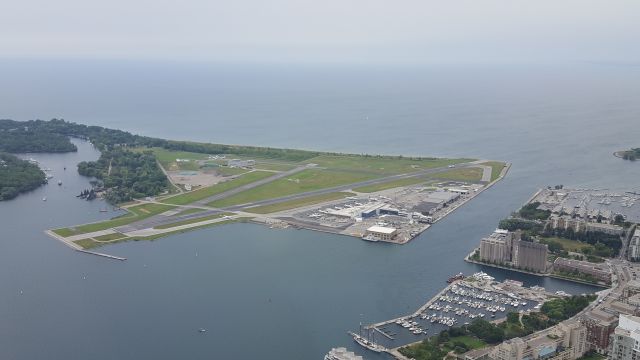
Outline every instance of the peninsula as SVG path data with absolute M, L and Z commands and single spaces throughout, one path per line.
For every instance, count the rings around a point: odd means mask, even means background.
M 113 205 L 127 213 L 106 221 L 48 230 L 48 234 L 79 251 L 121 241 L 154 239 L 176 233 L 231 222 L 250 221 L 274 227 L 291 226 L 358 237 L 366 240 L 404 244 L 505 176 L 510 164 L 497 161 L 457 158 L 413 157 L 333 153 L 302 150 L 175 141 L 134 135 L 123 131 L 83 125 L 55 119 L 50 121 L 39 120 L 24 122 L 1 120 L 0 125 L 6 131 L 18 129 L 49 133 L 59 142 L 59 136 L 80 138 L 91 142 L 102 154 L 97 161 L 80 163 L 78 167 L 80 174 L 96 178 L 90 193 L 104 198 Z

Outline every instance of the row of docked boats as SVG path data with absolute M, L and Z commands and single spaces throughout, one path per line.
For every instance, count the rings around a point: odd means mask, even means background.
M 415 321 L 411 321 L 407 319 L 399 319 L 395 321 L 396 324 L 401 326 L 404 328 L 406 328 L 415 335 L 426 334 L 428 329 L 429 328 L 426 328 L 422 329 L 419 323 Z

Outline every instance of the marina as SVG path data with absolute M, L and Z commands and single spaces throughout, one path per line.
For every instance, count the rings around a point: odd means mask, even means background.
M 483 319 L 487 321 L 500 322 L 511 312 L 525 313 L 538 310 L 545 301 L 551 298 L 567 295 L 561 292 L 551 293 L 538 286 L 530 288 L 523 287 L 523 283 L 512 280 L 506 280 L 502 282 L 496 282 L 494 278 L 483 272 L 479 272 L 467 277 L 458 274 L 453 276 L 448 280 L 454 279 L 447 286 L 412 314 L 361 327 L 360 334 L 350 333 L 356 343 L 367 349 L 377 352 L 381 349 L 393 355 L 398 348 L 403 346 L 421 341 L 451 327 L 468 325 L 476 319 Z M 383 336 L 374 337 L 370 335 L 377 333 Z

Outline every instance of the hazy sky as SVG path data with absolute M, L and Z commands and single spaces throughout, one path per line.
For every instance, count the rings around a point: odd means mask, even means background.
M 0 57 L 67 57 L 187 59 L 234 61 L 411 62 L 560 61 L 608 61 L 637 62 L 640 58 L 640 0 L 438 0 L 225 0 L 101 0 L 7 0 L 0 2 Z

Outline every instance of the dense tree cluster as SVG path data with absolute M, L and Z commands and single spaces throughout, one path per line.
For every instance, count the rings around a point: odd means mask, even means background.
M 119 147 L 112 150 L 104 150 L 97 161 L 89 162 L 82 162 L 78 164 L 78 170 L 81 175 L 95 177 L 101 180 L 107 190 L 105 198 L 112 203 L 118 203 L 141 197 L 156 195 L 166 189 L 168 181 L 157 163 L 155 158 L 151 152 L 133 152 Z
M 622 243 L 621 236 L 609 234 L 603 232 L 587 231 L 582 231 L 576 232 L 569 228 L 570 229 L 549 229 L 542 234 L 547 237 L 551 236 L 555 236 L 573 240 L 576 240 L 590 244 L 596 247 L 595 253 L 593 255 L 610 257 L 615 256 L 619 253 Z
M 14 198 L 20 193 L 32 190 L 45 183 L 46 179 L 44 172 L 36 165 L 24 160 L 22 160 L 13 155 L 5 153 L 0 153 L 0 201 Z
M 68 137 L 58 134 L 32 130 L 24 127 L 11 129 L 4 129 L 0 127 L 0 151 L 12 153 L 37 153 L 48 152 L 52 153 L 69 152 L 77 151 L 77 147 L 71 142 Z
M 547 220 L 552 212 L 548 210 L 539 210 L 538 207 L 541 204 L 538 202 L 534 202 L 525 205 L 519 210 L 519 214 L 522 218 L 530 220 Z
M 111 148 L 115 146 L 142 147 L 160 147 L 170 150 L 188 151 L 209 154 L 233 154 L 247 156 L 255 156 L 294 161 L 301 161 L 318 156 L 319 152 L 289 149 L 280 149 L 264 147 L 242 146 L 176 141 L 135 135 L 125 131 L 104 128 L 99 126 L 91 126 L 74 123 L 59 119 L 53 119 L 49 121 L 33 120 L 22 122 L 10 120 L 0 120 L 0 129 L 14 129 L 27 127 L 33 131 L 81 138 L 89 140 L 95 144 L 100 150 Z

